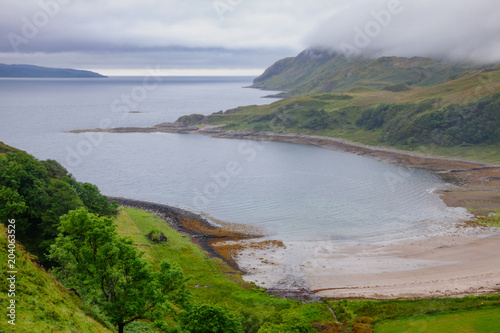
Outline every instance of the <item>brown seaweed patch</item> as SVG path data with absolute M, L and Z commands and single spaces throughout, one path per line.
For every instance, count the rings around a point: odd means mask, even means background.
M 253 241 L 248 242 L 236 241 L 223 241 L 215 239 L 209 241 L 209 245 L 226 261 L 231 262 L 235 262 L 235 257 L 243 250 L 249 248 L 259 250 L 266 250 L 274 248 L 287 248 L 282 241 L 275 240 Z

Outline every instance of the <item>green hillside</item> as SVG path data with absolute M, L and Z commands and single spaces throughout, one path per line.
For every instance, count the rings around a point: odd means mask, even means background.
M 435 61 L 429 58 L 415 57 L 411 58 L 395 57 L 382 57 L 374 60 L 360 57 L 347 58 L 343 55 L 327 51 L 310 49 L 302 52 L 297 57 L 282 59 L 270 67 L 260 76 L 255 79 L 252 87 L 270 90 L 286 90 L 279 96 L 296 96 L 314 93 L 341 92 L 358 86 L 362 86 L 376 89 L 389 88 L 396 85 L 419 86 L 433 86 L 460 77 L 465 72 L 480 68 L 480 66 L 461 65 Z
M 426 332 L 430 333 L 453 332 L 500 332 L 500 307 L 494 307 L 492 308 L 484 308 L 479 310 L 467 311 L 462 311 L 455 313 L 423 316 L 414 318 L 408 318 L 386 322 L 377 327 L 377 332 L 386 333 L 394 333 L 405 332 L 409 333 Z
M 16 249 L 15 267 L 17 271 L 15 286 L 15 297 L 9 297 L 7 282 L 8 275 L 4 266 L 0 274 L 2 292 L 0 294 L 0 303 L 5 312 L 11 300 L 15 298 L 15 325 L 9 324 L 4 314 L 0 322 L 0 332 L 28 332 L 32 333 L 59 332 L 113 332 L 103 321 L 98 313 L 81 301 L 73 292 L 69 291 L 40 266 L 36 257 L 29 253 L 18 243 Z M 0 223 L 0 260 L 6 265 L 8 258 L 7 246 L 8 242 L 6 233 L 8 229 Z
M 8 152 L 18 152 L 21 151 L 13 147 L 7 145 L 0 141 L 0 154 L 4 154 Z
M 341 93 L 314 93 L 296 97 L 286 98 L 267 105 L 240 107 L 205 117 L 197 115 L 181 117 L 178 121 L 184 124 L 210 125 L 223 125 L 222 129 L 258 132 L 269 132 L 334 137 L 374 146 L 390 146 L 405 150 L 419 151 L 430 155 L 468 159 L 489 162 L 500 163 L 500 156 L 497 152 L 500 146 L 500 65 L 486 69 L 469 71 L 452 80 L 430 87 L 421 87 L 396 85 L 380 90 L 368 87 L 353 87 Z

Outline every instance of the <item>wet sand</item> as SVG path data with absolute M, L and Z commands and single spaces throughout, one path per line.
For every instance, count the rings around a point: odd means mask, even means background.
M 335 298 L 368 298 L 372 299 L 415 298 L 470 295 L 500 291 L 500 233 L 492 228 L 457 230 L 446 235 L 416 238 L 384 243 L 364 244 L 340 244 L 336 242 L 284 242 L 284 247 L 276 247 L 259 250 L 247 249 L 240 252 L 236 260 L 241 268 L 247 272 L 244 279 L 273 290 L 286 290 L 307 291 L 320 297 Z

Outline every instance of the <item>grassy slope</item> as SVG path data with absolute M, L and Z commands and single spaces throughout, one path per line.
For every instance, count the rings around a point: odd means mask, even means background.
M 187 276 L 191 276 L 188 285 L 195 297 L 194 301 L 222 305 L 243 314 L 257 323 L 270 316 L 275 316 L 279 313 L 295 313 L 306 316 L 312 322 L 333 320 L 332 314 L 325 305 L 319 303 L 304 305 L 298 302 L 267 295 L 263 290 L 243 281 L 239 272 L 233 270 L 220 259 L 211 258 L 190 240 L 189 236 L 185 236 L 170 228 L 164 221 L 157 218 L 151 213 L 131 208 L 125 208 L 120 210 L 117 220 L 119 234 L 126 236 L 131 236 L 135 244 L 144 252 L 146 258 L 156 265 L 162 260 L 176 262 L 180 265 Z M 155 228 L 159 229 L 168 237 L 168 242 L 156 244 L 144 236 Z
M 486 296 L 471 296 L 460 298 L 450 298 L 428 299 L 374 301 L 368 300 L 336 300 L 328 301 L 329 305 L 335 310 L 339 319 L 352 318 L 354 313 L 358 316 L 372 318 L 375 322 L 375 332 L 500 332 L 498 329 L 500 312 L 500 294 Z M 470 330 L 462 330 L 458 328 L 470 328 Z M 496 323 L 489 322 L 497 319 Z
M 0 324 L 0 332 L 29 332 L 33 333 L 58 332 L 113 332 L 88 315 L 96 316 L 93 311 L 84 305 L 73 293 L 69 292 L 48 273 L 33 263 L 33 257 L 17 244 L 16 251 L 17 255 L 16 260 L 17 277 L 16 286 L 16 323 L 15 327 L 7 323 L 6 311 L 7 305 L 10 300 L 6 292 L 7 288 L 6 278 L 7 246 L 6 228 L 0 223 L 0 260 L 4 266 L 0 274 L 1 287 L 0 300 L 3 309 Z
M 383 57 L 374 60 L 363 58 L 347 58 L 340 54 L 317 50 L 306 50 L 295 57 L 280 60 L 270 67 L 260 76 L 255 79 L 252 87 L 279 90 L 287 90 L 286 96 L 298 96 L 310 93 L 339 92 L 361 85 L 377 89 L 397 84 L 408 84 L 414 86 L 430 86 L 442 83 L 449 77 L 457 77 L 465 70 L 474 68 L 470 66 L 454 65 L 435 61 L 429 58 L 413 57 L 415 58 Z
M 415 317 L 416 318 L 408 318 L 386 322 L 376 326 L 375 332 L 386 333 L 394 333 L 405 332 L 409 333 L 426 332 L 431 333 L 454 332 L 475 332 L 479 333 L 488 332 L 500 332 L 500 307 L 494 307 L 470 311 L 463 311 L 454 313 Z
M 13 147 L 7 145 L 0 141 L 0 154 L 4 154 L 8 152 L 20 152 L 20 150 Z
M 232 110 L 227 114 L 208 116 L 209 124 L 226 124 L 228 129 L 241 130 L 282 132 L 288 133 L 316 135 L 339 138 L 370 145 L 380 145 L 380 139 L 383 134 L 380 130 L 367 131 L 354 125 L 355 121 L 363 109 L 383 103 L 418 103 L 428 99 L 441 98 L 441 107 L 454 103 L 460 104 L 473 102 L 487 95 L 500 92 L 500 65 L 491 70 L 469 72 L 454 80 L 432 87 L 412 87 L 409 91 L 396 92 L 360 87 L 349 90 L 342 94 L 316 94 L 280 100 L 268 105 L 240 107 Z M 464 147 L 427 145 L 417 147 L 413 150 L 433 156 L 449 157 L 488 162 L 500 163 L 499 144 Z M 321 130 L 304 129 L 303 126 L 308 117 L 299 118 L 299 123 L 288 126 L 275 120 L 270 120 L 265 117 L 279 113 L 304 112 L 309 109 L 323 109 L 340 124 L 333 129 Z M 341 95 L 349 95 L 352 99 L 341 99 Z M 408 149 L 403 146 L 396 148 Z

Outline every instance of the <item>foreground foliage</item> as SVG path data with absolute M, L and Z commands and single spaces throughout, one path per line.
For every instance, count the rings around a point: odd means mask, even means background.
M 36 258 L 24 249 L 21 244 L 17 243 L 15 265 L 17 272 L 15 297 L 8 297 L 6 281 L 7 277 L 6 269 L 0 270 L 0 276 L 2 292 L 0 292 L 0 303 L 3 309 L 6 309 L 11 300 L 15 299 L 16 318 L 15 325 L 8 324 L 5 310 L 0 321 L 0 332 L 27 332 L 34 333 L 57 332 L 113 332 L 112 325 L 108 323 L 98 310 L 85 304 L 73 292 L 69 291 L 51 275 L 36 263 Z M 7 263 L 7 245 L 6 228 L 0 224 L 0 259 L 3 263 Z
M 193 333 L 203 333 L 207 332 L 222 333 L 228 332 L 233 333 L 243 333 L 242 325 L 239 319 L 225 309 L 219 306 L 204 304 L 194 304 L 187 310 L 183 312 L 181 317 L 182 327 L 185 331 Z
M 0 155 L 0 218 L 4 224 L 10 218 L 16 218 L 16 236 L 31 252 L 35 253 L 44 264 L 50 265 L 46 255 L 57 234 L 60 217 L 72 210 L 83 207 L 96 214 L 107 216 L 114 215 L 117 207 L 116 203 L 110 203 L 105 196 L 101 195 L 99 190 L 95 185 L 77 182 L 58 162 L 52 160 L 40 161 L 25 152 L 9 152 Z
M 123 333 L 125 325 L 140 319 L 147 319 L 153 322 L 159 321 L 176 307 L 185 305 L 191 295 L 185 288 L 186 279 L 181 269 L 176 265 L 172 265 L 167 262 L 162 262 L 158 271 L 154 272 L 149 264 L 141 258 L 142 254 L 132 244 L 131 240 L 118 236 L 115 225 L 111 219 L 97 216 L 89 212 L 83 207 L 62 217 L 60 225 L 58 229 L 60 233 L 52 247 L 50 257 L 56 261 L 60 266 L 54 270 L 56 276 L 62 280 L 67 286 L 76 290 L 91 304 L 98 305 L 113 324 L 117 325 L 119 333 Z

